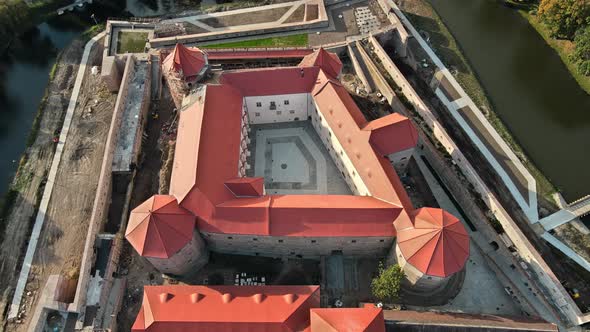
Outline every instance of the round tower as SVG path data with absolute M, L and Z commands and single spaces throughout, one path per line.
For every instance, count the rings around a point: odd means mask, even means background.
M 195 226 L 196 218 L 193 214 L 178 205 L 176 198 L 166 195 L 155 195 L 137 207 L 131 212 L 125 235 L 127 239 L 137 252 L 163 273 L 181 276 L 196 271 L 207 263 L 209 255 L 204 242 Z
M 413 215 L 413 225 L 396 225 L 397 237 L 395 252 L 398 263 L 405 273 L 407 282 L 417 291 L 430 291 L 444 286 L 451 276 L 463 269 L 469 256 L 469 237 L 462 223 L 455 217 L 442 209 L 434 208 L 422 208 L 415 211 Z

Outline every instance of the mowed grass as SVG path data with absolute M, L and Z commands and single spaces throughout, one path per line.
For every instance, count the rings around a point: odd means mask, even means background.
M 117 42 L 117 54 L 130 53 L 143 53 L 148 36 L 147 32 L 120 31 L 118 35 Z
M 206 45 L 200 46 L 202 48 L 207 48 L 211 49 L 220 48 L 252 48 L 275 47 L 308 47 L 308 34 L 298 34 L 294 35 L 257 39 L 223 43 Z

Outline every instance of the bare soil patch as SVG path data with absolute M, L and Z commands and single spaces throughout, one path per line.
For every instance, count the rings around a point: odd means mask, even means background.
M 109 92 L 98 75 L 91 75 L 91 67 L 100 63 L 102 52 L 99 41 L 91 52 L 89 64 L 87 68 L 70 129 L 61 160 L 43 228 L 38 243 L 25 293 L 32 292 L 24 300 L 25 317 L 21 325 L 8 325 L 8 331 L 23 331 L 27 326 L 41 291 L 45 284 L 49 275 L 60 274 L 76 280 L 79 274 L 80 262 L 95 194 L 106 140 L 114 106 L 116 95 Z
M 318 19 L 319 15 L 319 6 L 316 4 L 309 4 L 305 6 L 307 6 L 307 10 L 306 21 L 310 21 Z
M 301 5 L 283 22 L 285 23 L 289 23 L 302 22 L 304 18 L 305 12 L 305 5 Z
M 57 63 L 54 78 L 48 85 L 45 105 L 41 107 L 42 114 L 38 131 L 35 141 L 24 153 L 19 172 L 15 177 L 15 181 L 21 181 L 18 193 L 10 214 L 5 221 L 6 225 L 0 246 L 0 283 L 3 287 L 0 297 L 0 312 L 6 313 L 6 308 L 10 301 L 19 271 L 20 265 L 25 253 L 31 229 L 53 157 L 55 149 L 52 139 L 57 129 L 61 128 L 76 76 L 72 74 L 77 72 L 85 41 L 77 39 L 62 52 Z M 0 331 L 5 323 L 4 315 L 0 320 Z
M 238 14 L 223 16 L 205 18 L 200 21 L 214 28 L 221 28 L 231 26 L 237 26 L 273 22 L 279 20 L 291 7 L 287 6 L 283 7 L 260 11 Z

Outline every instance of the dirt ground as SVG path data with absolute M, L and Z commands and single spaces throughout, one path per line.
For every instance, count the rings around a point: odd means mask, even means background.
M 238 14 L 216 17 L 211 17 L 200 20 L 203 23 L 215 28 L 221 28 L 231 26 L 236 26 L 254 24 L 272 22 L 276 21 L 282 17 L 291 7 L 287 6 L 283 7 L 260 11 Z
M 10 303 L 13 290 L 19 271 L 20 263 L 24 256 L 30 232 L 36 213 L 36 206 L 40 199 L 54 153 L 54 145 L 52 138 L 56 129 L 61 127 L 74 83 L 78 65 L 81 59 L 84 45 L 83 40 L 76 40 L 62 52 L 54 77 L 48 86 L 47 103 L 43 110 L 43 114 L 38 134 L 34 143 L 25 153 L 26 160 L 16 177 L 25 178 L 23 188 L 20 192 L 10 215 L 7 221 L 7 225 L 0 248 L 0 283 L 3 289 L 0 300 L 0 312 L 6 312 L 5 308 Z M 4 328 L 5 321 L 3 316 L 0 320 L 0 331 Z
M 100 47 L 95 46 L 90 55 L 90 61 L 80 93 L 58 171 L 52 195 L 34 259 L 25 294 L 31 294 L 23 298 L 25 313 L 22 324 L 7 325 L 7 331 L 20 331 L 25 330 L 34 309 L 38 297 L 50 274 L 60 274 L 75 279 L 79 273 L 80 262 L 93 203 L 104 151 L 104 145 L 109 129 L 116 96 L 108 91 L 98 75 L 91 75 L 91 66 L 100 64 L 102 52 Z M 30 218 L 34 213 L 26 216 L 12 215 L 18 219 Z M 45 135 L 44 139 L 51 143 L 51 135 Z M 75 78 L 77 71 L 72 70 L 72 82 Z M 24 236 L 29 236 L 29 228 Z M 51 130 L 46 134 L 54 134 Z M 67 107 L 68 100 L 64 103 Z M 23 254 L 25 250 L 23 242 Z
M 345 41 L 347 36 L 354 36 L 359 34 L 359 30 L 355 20 L 354 9 L 360 7 L 369 7 L 373 14 L 375 14 L 381 23 L 381 27 L 390 24 L 386 16 L 379 5 L 376 0 L 362 1 L 349 6 L 343 5 L 331 6 L 326 8 L 333 21 L 333 30 L 329 31 L 323 31 L 319 34 L 314 33 L 309 35 L 308 40 L 310 46 L 314 46 Z

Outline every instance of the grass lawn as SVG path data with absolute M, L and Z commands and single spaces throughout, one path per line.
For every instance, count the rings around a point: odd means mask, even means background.
M 118 34 L 117 43 L 117 54 L 130 53 L 143 53 L 148 36 L 147 32 L 120 31 Z
M 269 47 L 308 47 L 308 34 L 298 34 L 294 35 L 267 38 L 224 43 L 216 44 L 204 45 L 199 47 L 206 48 L 246 48 Z

